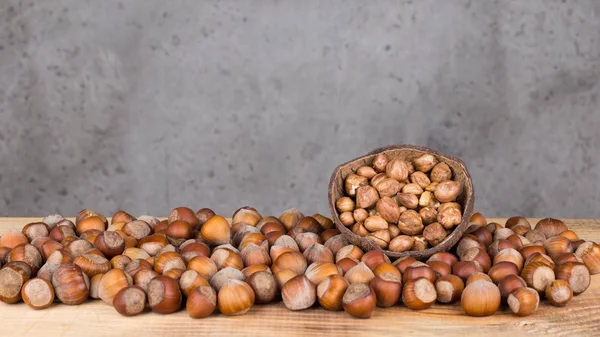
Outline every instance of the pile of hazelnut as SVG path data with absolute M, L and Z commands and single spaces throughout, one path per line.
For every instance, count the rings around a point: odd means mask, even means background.
M 254 305 L 282 301 L 289 310 L 307 309 L 318 303 L 327 310 L 344 311 L 355 317 L 369 318 L 377 307 L 390 307 L 402 303 L 410 309 L 426 309 L 436 302 L 449 304 L 460 301 L 467 315 L 482 316 L 493 314 L 504 300 L 516 315 L 528 315 L 536 309 L 542 295 L 554 305 L 562 306 L 589 286 L 591 274 L 600 273 L 600 245 L 581 240 L 559 220 L 543 219 L 532 230 L 526 219 L 519 217 L 509 219 L 505 226 L 487 222 L 481 214 L 474 214 L 469 229 L 455 248 L 455 253 L 441 252 L 433 255 L 424 263 L 407 256 L 393 262 L 380 250 L 364 252 L 341 235 L 330 218 L 317 214 L 305 216 L 296 209 L 287 210 L 278 217 L 261 215 L 252 207 L 242 207 L 233 214 L 232 224 L 206 207 L 195 212 L 185 207 L 177 207 L 163 220 L 150 216 L 135 217 L 123 211 L 116 212 L 110 221 L 100 213 L 84 209 L 78 214 L 74 223 L 58 214 L 49 215 L 43 221 L 29 224 L 20 231 L 9 231 L 0 237 L 0 301 L 13 304 L 22 300 L 33 309 L 45 309 L 57 300 L 68 305 L 78 305 L 92 298 L 111 304 L 121 315 L 132 316 L 149 310 L 162 314 L 174 313 L 184 307 L 191 318 L 205 318 L 218 310 L 223 315 L 245 315 Z
M 339 216 L 340 222 L 355 234 L 372 240 L 381 248 L 394 252 L 419 251 L 438 244 L 447 237 L 462 220 L 462 206 L 455 201 L 462 191 L 462 183 L 453 180 L 453 170 L 445 163 L 439 162 L 433 154 L 424 154 L 411 162 L 399 158 L 391 159 L 384 153 L 380 153 L 374 159 L 371 166 L 362 166 L 345 178 L 344 187 L 345 196 L 339 198 L 335 203 Z

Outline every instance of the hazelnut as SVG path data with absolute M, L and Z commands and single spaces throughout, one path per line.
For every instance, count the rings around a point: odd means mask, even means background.
M 407 268 L 415 263 L 420 261 L 418 261 L 410 256 L 403 256 L 394 261 L 393 264 L 401 273 L 404 273 Z
M 198 218 L 200 226 L 204 224 L 208 219 L 216 214 L 212 209 L 208 208 L 200 208 L 196 213 L 196 217 Z
M 544 254 L 538 253 L 534 253 L 525 260 L 525 265 L 529 264 L 533 262 L 540 262 L 548 266 L 553 269 L 554 269 L 555 265 L 554 261 L 548 256 Z
M 353 225 L 351 231 L 355 234 L 361 237 L 366 237 L 368 234 L 369 236 L 369 231 L 366 229 L 362 223 L 357 223 Z
M 242 259 L 244 265 L 247 266 L 258 264 L 263 265 L 271 265 L 271 259 L 268 252 L 264 249 L 254 244 L 250 244 L 245 248 L 241 251 L 240 256 Z
M 506 249 L 511 248 L 516 250 L 517 246 L 513 243 L 505 239 L 495 240 L 489 247 L 488 245 L 487 251 L 491 258 L 494 258 L 497 253 L 502 250 Z
M 349 227 L 355 224 L 355 220 L 352 212 L 344 212 L 339 215 L 340 222 L 344 225 L 344 226 Z
M 505 227 L 511 229 L 517 225 L 524 226 L 530 229 L 531 227 L 530 223 L 529 222 L 526 218 L 519 216 L 515 216 L 508 219 L 507 220 L 505 224 Z
M 581 294 L 589 287 L 591 279 L 589 270 L 587 268 L 584 264 L 577 262 L 567 262 L 557 266 L 555 270 L 556 274 L 556 279 L 566 281 L 569 285 L 575 295 Z
M 430 261 L 426 262 L 426 264 L 431 267 L 434 271 L 436 275 L 436 279 L 443 276 L 451 274 L 451 269 L 450 265 L 449 265 L 444 262 L 440 261 Z
M 457 257 L 453 254 L 448 252 L 437 252 L 430 256 L 427 262 L 431 262 L 438 261 L 443 262 L 450 266 L 451 267 L 458 262 L 459 262 Z
M 152 279 L 147 286 L 147 293 L 148 303 L 153 312 L 161 314 L 170 314 L 180 309 L 182 301 L 182 297 L 178 282 L 171 278 L 163 275 L 159 275 Z
M 383 153 L 378 153 L 375 157 L 372 164 L 375 171 L 379 173 L 385 171 L 388 163 L 389 163 L 390 159 L 387 155 Z
M 508 305 L 515 315 L 522 317 L 523 316 L 527 316 L 534 312 L 538 307 L 540 301 L 538 292 L 534 289 L 530 288 L 519 288 L 515 290 L 508 296 L 507 301 Z
M 144 310 L 146 303 L 146 295 L 145 291 L 141 288 L 137 286 L 129 286 L 122 289 L 118 292 L 114 298 L 113 302 L 113 306 L 121 315 L 126 316 L 134 316 L 140 314 Z
M 492 279 L 495 284 L 501 281 L 501 280 L 509 275 L 519 275 L 519 270 L 517 266 L 511 262 L 505 261 L 493 265 L 488 272 L 488 276 Z
M 335 203 L 337 211 L 340 213 L 346 212 L 350 212 L 354 211 L 355 207 L 355 202 L 349 197 L 341 197 Z
M 436 282 L 435 286 L 437 293 L 437 302 L 448 304 L 457 302 L 461 297 L 462 293 L 464 289 L 464 285 L 463 280 L 459 277 L 455 275 L 448 275 L 440 277 Z
M 310 281 L 306 275 L 297 275 L 285 283 L 281 289 L 281 293 L 284 304 L 289 310 L 302 310 L 310 307 L 316 302 L 316 286 Z
M 247 278 L 251 275 L 257 272 L 261 271 L 265 271 L 271 273 L 272 273 L 269 267 L 265 265 L 254 265 L 246 267 L 245 268 L 241 270 L 242 274 Z
M 424 227 L 420 215 L 416 211 L 412 210 L 407 210 L 401 214 L 398 223 L 398 227 L 403 234 L 408 235 L 417 235 L 422 233 Z
M 215 215 L 207 220 L 204 224 L 200 230 L 201 235 L 203 240 L 207 243 L 212 245 L 216 245 L 225 244 L 229 242 L 230 238 L 231 229 L 228 222 L 223 216 Z
M 368 268 L 372 270 L 379 265 L 383 263 L 390 263 L 390 261 L 388 257 L 381 251 L 377 250 L 372 250 L 374 251 L 369 251 L 362 256 L 361 258 L 361 262 L 364 262 Z
M 416 171 L 418 172 L 415 172 L 410 175 L 410 179 L 411 183 L 417 184 L 419 186 L 423 189 L 427 187 L 427 186 L 431 184 L 431 182 L 428 176 L 424 173 L 420 171 Z
M 241 222 L 247 223 L 251 226 L 256 226 L 262 218 L 261 214 L 257 210 L 252 207 L 244 206 L 235 211 L 232 217 L 232 222 L 233 224 Z
M 85 302 L 89 295 L 89 285 L 90 287 L 89 279 L 78 266 L 71 264 L 61 264 L 52 275 L 52 285 L 53 285 L 56 297 L 63 303 L 69 305 L 76 305 Z
M 419 215 L 421 216 L 423 224 L 428 225 L 436 222 L 437 220 L 438 212 L 432 207 L 424 207 L 419 210 Z
M 519 252 L 523 257 L 526 260 L 532 255 L 536 253 L 544 254 L 547 252 L 546 251 L 543 246 L 529 245 L 525 246 L 519 250 Z
M 423 230 L 423 237 L 433 246 L 438 245 L 441 241 L 445 239 L 447 235 L 445 229 L 441 224 L 435 222 L 426 226 Z
M 98 256 L 93 254 L 85 254 L 74 259 L 73 263 L 81 268 L 84 273 L 89 277 L 92 277 L 97 274 L 104 273 L 108 272 L 111 268 L 111 264 L 109 260 L 102 256 Z
M 349 243 L 345 236 L 339 234 L 335 236 L 326 241 L 324 245 L 335 255 L 341 248 L 348 245 Z
M 311 232 L 307 232 L 303 233 L 297 234 L 295 240 L 301 252 L 303 252 L 310 246 L 315 243 L 322 244 L 322 242 L 319 235 Z
M 407 193 L 398 193 L 397 196 L 398 203 L 408 209 L 416 209 L 419 205 L 419 199 L 416 195 Z
M 360 209 L 355 209 L 352 213 L 352 214 L 354 221 L 350 220 L 347 221 L 347 222 L 352 224 L 355 222 L 357 222 L 362 223 L 369 215 L 369 214 L 365 209 L 359 208 Z M 343 222 L 342 222 L 345 226 L 347 224 Z M 342 219 L 340 214 L 340 220 Z
M 571 288 L 569 283 L 564 280 L 558 279 L 554 281 L 546 288 L 545 293 L 546 297 L 551 304 L 555 306 L 561 307 L 566 305 L 573 297 L 573 291 Z
M 343 274 L 347 273 L 348 271 L 359 263 L 359 261 L 354 258 L 348 257 L 340 259 L 336 263 L 336 265 L 341 269 Z
M 523 268 L 524 262 L 522 255 L 516 250 L 512 248 L 508 248 L 498 252 L 494 257 L 493 262 L 494 266 L 500 262 L 506 261 L 507 262 L 511 262 L 517 266 L 520 271 Z
M 281 221 L 285 228 L 285 229 L 289 231 L 300 219 L 304 217 L 304 215 L 298 210 L 294 208 L 292 208 L 285 211 L 279 216 L 279 220 Z
M 307 263 L 320 262 L 325 262 L 334 263 L 334 256 L 332 252 L 327 248 L 321 244 L 317 243 L 314 243 L 305 250 L 304 249 L 303 255 L 307 261 Z
M 260 271 L 253 274 L 248 277 L 247 282 L 253 290 L 255 294 L 255 302 L 260 304 L 273 302 L 277 298 L 278 288 L 274 275 L 267 271 Z
M 379 199 L 379 195 L 376 189 L 370 186 L 361 186 L 356 191 L 356 206 L 359 208 L 368 208 L 372 207 L 376 204 Z
M 345 188 L 346 195 L 353 197 L 353 196 L 357 196 L 358 190 L 361 187 L 366 186 L 370 183 L 369 182 L 368 178 L 354 174 L 351 174 L 346 177 L 344 186 Z
M 192 292 L 197 288 L 201 286 L 210 286 L 210 285 L 207 279 L 194 270 L 185 270 L 179 278 L 179 282 L 180 288 L 184 295 L 189 297 Z
M 22 230 L 22 234 L 24 234 L 28 240 L 30 242 L 38 238 L 45 237 L 49 235 L 50 229 L 48 225 L 42 222 L 33 222 L 35 223 L 30 223 L 24 226 Z
M 171 269 L 186 269 L 186 265 L 184 260 L 179 253 L 173 252 L 166 252 L 156 256 L 154 265 L 154 269 L 157 273 L 162 274 Z
M 322 280 L 318 285 L 316 290 L 317 292 L 317 297 L 320 305 L 327 310 L 335 311 L 339 311 L 343 309 L 342 303 L 342 299 L 349 285 L 345 278 L 339 275 L 335 274 L 328 277 Z
M 356 174 L 360 176 L 367 177 L 365 178 L 370 179 L 378 173 L 371 167 L 367 166 L 361 166 L 356 170 Z
M 95 239 L 93 243 L 94 247 L 102 252 L 107 258 L 111 258 L 122 253 L 125 248 L 125 242 L 121 236 L 117 233 L 113 231 L 106 231 L 100 233 Z
M 561 233 L 568 230 L 566 224 L 562 221 L 557 219 L 549 218 L 541 219 L 536 225 L 534 229 L 543 232 L 547 239 L 552 237 L 557 236 Z
M 405 251 L 410 250 L 413 244 L 414 240 L 412 237 L 404 235 L 399 235 L 392 239 L 391 240 L 387 246 L 388 250 L 395 252 L 401 252 Z M 390 233 L 390 230 L 386 232 Z M 386 247 L 381 247 L 384 248 Z
M 425 173 L 429 172 L 432 169 L 438 164 L 438 160 L 437 159 L 434 155 L 426 153 L 419 157 L 413 160 L 413 163 L 416 170 Z
M 24 243 L 16 246 L 11 250 L 7 257 L 7 262 L 24 262 L 30 267 L 33 274 L 36 274 L 39 269 L 42 265 L 43 258 L 39 251 L 32 245 L 28 243 Z
M 227 267 L 220 270 L 211 277 L 209 281 L 211 286 L 218 292 L 228 279 L 234 279 L 242 281 L 247 280 L 243 273 L 239 270 L 231 267 Z
M 193 212 L 190 208 L 186 207 L 177 207 L 170 212 L 168 218 L 168 223 L 170 224 L 173 222 L 180 220 L 186 221 L 192 228 L 196 228 L 199 224 L 199 220 L 196 216 L 195 212 Z
M 405 269 L 402 276 L 402 280 L 405 285 L 410 281 L 420 278 L 425 278 L 429 280 L 433 283 L 436 280 L 437 276 L 434 270 L 430 266 L 425 264 L 420 263 L 416 265 L 414 264 Z
M 325 230 L 320 236 L 322 242 L 325 242 L 331 238 L 337 235 L 341 234 L 340 231 L 334 228 L 330 228 L 332 229 Z
M 465 283 L 465 285 L 468 285 L 476 281 L 480 281 L 481 280 L 493 283 L 493 282 L 490 277 L 486 274 L 482 272 L 476 272 L 468 277 Z
M 24 302 L 31 308 L 37 310 L 48 308 L 53 302 L 55 297 L 54 289 L 49 281 L 39 278 L 33 278 L 25 282 L 21 290 L 21 296 Z
M 243 260 L 237 252 L 237 250 L 224 248 L 219 249 L 215 248 L 211 256 L 211 259 L 215 264 L 219 270 L 227 267 L 231 267 L 239 270 L 243 269 Z
M 517 289 L 527 287 L 526 282 L 520 277 L 516 275 L 512 274 L 501 279 L 498 283 L 498 287 L 500 291 L 502 300 L 505 301 L 512 292 Z
M 483 280 L 479 280 L 467 285 L 464 289 L 461 298 L 461 304 L 467 315 L 479 317 L 492 315 L 496 312 L 500 305 L 501 297 L 499 289 L 492 283 Z
M 429 308 L 436 301 L 437 297 L 436 289 L 433 283 L 429 280 L 425 278 L 420 278 L 411 280 L 405 284 L 402 293 L 402 302 L 409 308 L 415 310 L 421 310 Z
M 388 245 L 391 239 L 390 232 L 386 229 L 384 230 L 380 230 L 373 232 L 368 235 L 367 234 L 367 238 L 375 242 L 381 249 L 385 249 Z
M 375 216 L 376 218 L 386 221 L 385 225 L 381 224 L 379 229 L 383 229 L 388 228 L 388 223 L 397 223 L 398 219 L 400 215 L 399 208 L 395 201 L 389 197 L 383 196 L 376 204 L 376 209 L 380 216 Z M 375 217 L 368 217 L 365 219 L 363 219 L 365 226 L 368 230 L 367 222 L 370 219 Z
M 546 238 L 545 234 L 541 231 L 533 229 L 533 230 L 528 231 L 524 236 L 529 240 L 532 242 L 536 242 L 540 241 L 542 242 L 546 240 Z
M 381 197 L 392 197 L 399 193 L 403 187 L 403 184 L 392 178 L 382 177 L 382 179 L 372 181 L 372 185 L 377 191 Z
M 336 262 L 344 258 L 349 257 L 353 258 L 357 260 L 360 260 L 364 254 L 362 250 L 356 246 L 351 244 L 346 246 L 345 246 L 338 250 L 336 254 Z
M 76 231 L 78 235 L 80 235 L 85 232 L 92 229 L 96 229 L 102 231 L 106 230 L 106 220 L 105 218 L 101 218 L 97 216 L 90 216 L 76 223 Z
M 63 215 L 57 213 L 53 213 L 46 216 L 42 221 L 43 223 L 47 224 L 50 228 L 51 229 L 55 227 L 57 223 L 65 219 Z
M 361 318 L 370 318 L 375 308 L 376 301 L 376 297 L 373 290 L 369 285 L 361 283 L 357 283 L 355 284 L 350 284 L 343 296 L 342 301 L 344 311 L 354 317 Z
M 600 273 L 600 247 L 597 243 L 591 242 L 587 242 L 580 244 L 575 253 L 576 256 L 581 258 L 586 267 L 587 267 L 592 275 Z
M 133 259 L 127 256 L 123 255 L 117 255 L 110 260 L 112 268 L 115 269 L 124 269 Z
M 452 268 L 452 274 L 457 276 L 464 280 L 468 279 L 468 277 L 477 272 L 482 272 L 483 268 L 477 263 L 473 261 L 462 261 L 455 264 Z
M 521 273 L 521 276 L 529 287 L 533 288 L 539 292 L 543 292 L 550 283 L 555 280 L 555 275 L 553 269 L 544 264 L 540 262 L 532 262 L 524 267 Z
M 104 274 L 100 280 L 98 287 L 98 297 L 108 304 L 112 304 L 115 296 L 120 290 L 129 286 L 133 284 L 131 276 L 120 269 L 112 269 Z
M 432 169 L 430 175 L 430 180 L 435 183 L 435 182 L 440 183 L 449 180 L 451 180 L 452 176 L 452 172 L 449 166 L 445 163 L 437 163 Z
M 192 291 L 188 297 L 186 304 L 186 309 L 188 313 L 191 318 L 202 318 L 210 316 L 215 310 L 217 306 L 217 295 L 214 289 L 208 286 L 200 286 L 192 290 Z
M 307 262 L 301 252 L 295 251 L 292 251 L 281 254 L 275 261 L 274 260 L 271 268 L 274 273 L 283 270 L 291 270 L 299 274 L 303 274 L 307 267 Z
M 370 283 L 375 276 L 371 270 L 364 262 L 361 262 L 347 271 L 344 276 L 350 284 L 357 283 Z
M 462 217 L 461 213 L 458 209 L 453 207 L 445 208 L 438 208 L 437 221 L 446 229 L 451 229 L 462 221 Z
M 0 247 L 7 247 L 11 249 L 21 244 L 28 244 L 29 242 L 28 238 L 22 233 L 18 231 L 12 229 L 3 234 L 0 238 Z M 56 240 L 59 241 L 61 240 Z
M 548 255 L 553 258 L 558 256 L 564 253 L 569 253 L 573 252 L 573 248 L 572 248 L 570 240 L 562 236 L 556 236 L 550 237 L 544 242 L 544 247 Z
M 409 174 L 409 168 L 407 162 L 398 158 L 390 160 L 386 166 L 385 172 L 387 177 L 392 178 L 398 181 L 403 181 L 407 179 Z
M 21 300 L 21 291 L 25 282 L 29 280 L 32 274 L 31 269 L 25 262 L 9 262 L 0 270 L 0 301 L 11 304 L 11 303 L 15 303 Z

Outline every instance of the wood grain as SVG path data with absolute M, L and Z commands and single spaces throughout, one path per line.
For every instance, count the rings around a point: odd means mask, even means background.
M 458 305 L 435 305 L 430 309 L 418 312 L 400 306 L 384 309 L 378 308 L 371 319 L 365 320 L 351 318 L 343 312 L 330 312 L 317 307 L 298 312 L 289 311 L 280 303 L 253 307 L 247 315 L 230 317 L 217 314 L 205 319 L 195 320 L 188 317 L 185 311 L 165 316 L 148 312 L 136 317 L 128 318 L 122 317 L 110 306 L 101 301 L 92 301 L 76 306 L 56 304 L 48 309 L 40 311 L 32 310 L 22 303 L 11 305 L 0 303 L 0 336 L 7 336 L 149 336 L 168 336 L 209 334 L 213 336 L 229 336 L 235 334 L 269 336 L 310 336 L 323 335 L 332 336 L 365 335 L 403 336 L 418 335 L 458 336 L 476 335 L 493 336 L 549 335 L 554 336 L 587 336 L 600 335 L 600 275 L 592 277 L 592 284 L 586 292 L 576 297 L 564 308 L 553 307 L 544 302 L 532 316 L 521 318 L 514 316 L 507 307 L 490 317 L 476 318 L 466 316 Z M 564 220 L 581 238 L 600 242 L 600 220 Z M 41 220 L 38 218 L 0 218 L 0 234 L 11 228 L 19 229 L 27 223 Z M 503 224 L 505 219 L 489 219 Z

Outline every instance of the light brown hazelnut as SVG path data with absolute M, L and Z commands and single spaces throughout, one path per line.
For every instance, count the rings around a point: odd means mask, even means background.
M 441 224 L 435 222 L 426 226 L 423 230 L 423 237 L 427 240 L 430 245 L 434 246 L 438 245 L 441 241 L 445 239 L 447 235 L 445 229 Z
M 434 155 L 426 153 L 419 157 L 413 160 L 413 163 L 416 170 L 422 172 L 426 173 L 428 172 L 438 164 L 438 160 L 437 159 Z
M 432 192 L 428 191 L 424 191 L 421 195 L 419 199 L 419 206 L 424 207 L 429 207 L 433 208 L 437 201 L 436 201 Z
M 419 171 L 412 173 L 410 176 L 410 181 L 415 184 L 419 185 L 422 189 L 425 189 L 429 184 L 430 186 L 431 182 L 428 176 L 424 173 L 420 171 Z
M 373 232 L 380 230 L 383 230 L 388 228 L 388 224 L 386 220 L 383 217 L 379 216 L 370 216 L 365 220 L 363 225 L 368 231 Z
M 439 183 L 434 192 L 434 195 L 437 200 L 443 203 L 448 202 L 452 202 L 457 198 L 461 191 L 461 184 L 456 181 L 447 180 Z
M 379 173 L 385 171 L 387 165 L 390 160 L 388 156 L 384 153 L 380 153 L 375 156 L 375 157 L 372 164 L 375 171 Z
M 400 214 L 398 205 L 396 203 L 391 197 L 383 196 L 376 204 L 376 210 L 384 220 L 390 223 L 397 223 Z
M 419 199 L 416 195 L 407 193 L 398 193 L 397 196 L 398 203 L 403 206 L 409 209 L 414 209 L 418 207 L 419 205 Z
M 351 174 L 346 177 L 345 184 L 345 189 L 346 195 L 351 196 L 356 196 L 357 190 L 358 188 L 363 186 L 367 186 L 369 182 L 368 178 L 354 174 Z
M 375 205 L 379 199 L 379 195 L 376 189 L 371 186 L 361 186 L 356 191 L 356 206 L 359 208 L 369 208 Z
M 356 209 L 355 209 L 352 214 L 355 221 L 356 222 L 362 223 L 369 215 L 368 211 L 364 209 L 360 208 Z
M 371 167 L 369 166 L 361 166 L 356 170 L 356 174 L 360 176 L 367 177 L 365 178 L 370 179 L 378 173 Z
M 407 179 L 409 174 L 409 168 L 407 162 L 398 158 L 390 160 L 386 166 L 386 175 L 389 177 L 399 181 L 403 181 Z
M 336 202 L 336 207 L 337 211 L 341 213 L 346 212 L 352 212 L 355 208 L 355 202 L 349 197 L 340 197 Z
M 460 211 L 453 207 L 449 208 L 446 208 L 441 211 L 438 207 L 437 221 L 446 229 L 451 229 L 462 221 L 462 215 Z
M 369 233 L 369 232 L 364 226 L 362 223 L 357 223 L 353 225 L 351 231 L 355 234 L 359 236 L 364 237 L 368 235 Z
M 423 188 L 417 184 L 415 183 L 408 183 L 410 184 L 406 184 L 402 189 L 402 193 L 414 194 L 414 195 L 418 196 L 422 194 L 423 192 Z
M 372 186 L 378 191 L 380 196 L 384 196 L 391 197 L 397 194 L 403 188 L 403 184 L 394 179 L 386 177 L 377 182 L 377 184 Z
M 398 223 L 398 227 L 403 234 L 408 235 L 414 235 L 422 233 L 423 228 L 424 228 L 421 217 L 416 211 L 412 210 L 407 210 L 401 214 Z
M 388 245 L 391 239 L 389 231 L 386 229 L 384 230 L 379 230 L 367 235 L 367 239 L 368 238 L 375 242 L 380 248 L 385 249 Z
M 436 222 L 438 213 L 433 207 L 424 207 L 419 210 L 419 215 L 421 216 L 423 224 L 428 225 Z
M 447 180 L 451 180 L 452 176 L 452 172 L 449 166 L 445 163 L 439 163 L 433 167 L 430 174 L 430 178 L 432 182 L 436 182 L 440 183 Z
M 402 252 L 406 251 L 411 250 L 412 246 L 413 246 L 414 240 L 411 236 L 405 235 L 399 235 L 390 241 L 388 248 L 388 250 L 392 251 L 393 252 Z

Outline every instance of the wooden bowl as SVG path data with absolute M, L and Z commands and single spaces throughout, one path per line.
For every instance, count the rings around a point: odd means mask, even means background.
M 382 250 L 379 246 L 369 239 L 364 238 L 355 234 L 341 223 L 335 204 L 337 199 L 344 196 L 344 182 L 346 177 L 360 167 L 366 165 L 370 166 L 376 155 L 384 152 L 390 159 L 399 158 L 410 161 L 426 153 L 433 154 L 439 161 L 447 164 L 453 170 L 453 180 L 459 181 L 463 185 L 462 193 L 458 196 L 457 201 L 462 207 L 462 222 L 441 242 L 435 246 L 422 251 L 416 251 L 394 252 L 383 250 L 387 256 L 391 258 L 397 258 L 405 256 L 411 256 L 422 261 L 437 252 L 447 251 L 455 245 L 467 229 L 468 222 L 473 212 L 474 198 L 474 190 L 471 177 L 463 161 L 458 158 L 424 147 L 411 145 L 394 145 L 376 149 L 365 155 L 338 166 L 334 171 L 330 179 L 328 195 L 331 214 L 337 228 L 351 243 L 360 247 L 364 250 Z

